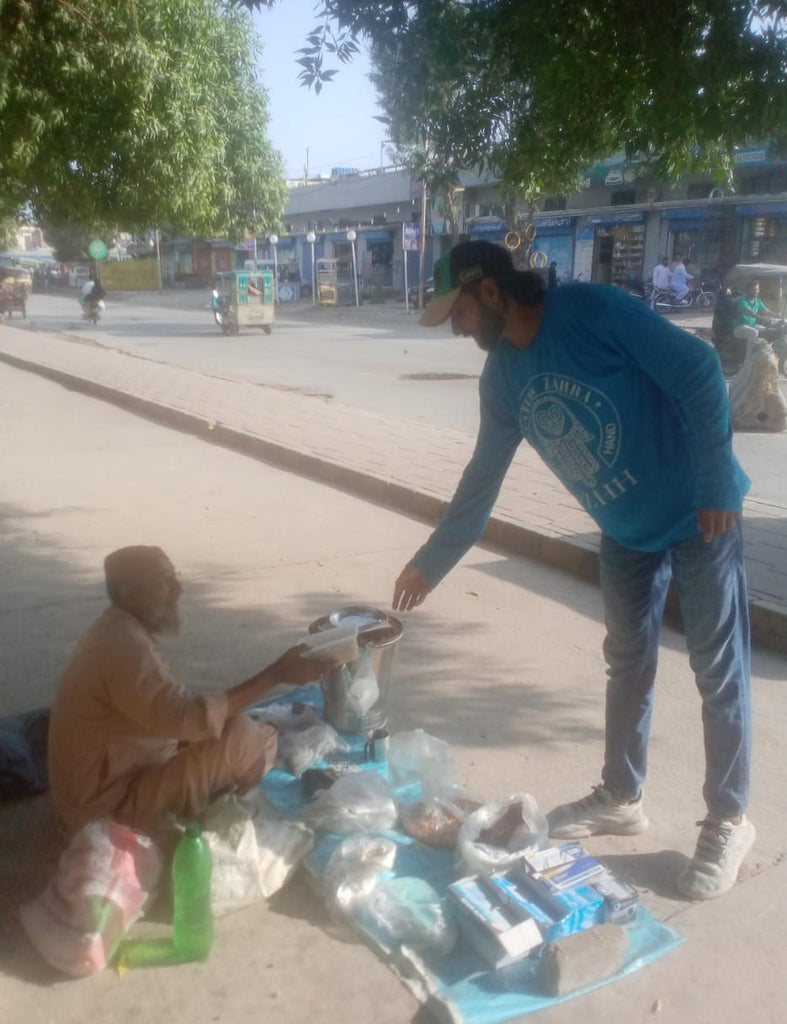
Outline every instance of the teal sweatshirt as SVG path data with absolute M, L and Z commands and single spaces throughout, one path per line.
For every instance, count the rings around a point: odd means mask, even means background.
M 732 431 L 727 392 L 718 357 L 710 345 L 680 329 L 623 290 L 599 285 L 574 283 L 547 292 L 540 330 L 528 349 L 519 349 L 502 337 L 487 358 L 480 380 L 481 421 L 476 447 L 443 520 L 412 561 L 434 587 L 483 533 L 507 470 L 523 437 L 531 444 L 605 534 L 626 547 L 655 552 L 699 533 L 695 512 L 701 508 L 739 511 L 750 483 L 732 452 Z

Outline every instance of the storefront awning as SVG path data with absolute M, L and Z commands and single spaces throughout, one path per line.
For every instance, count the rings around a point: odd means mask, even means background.
M 533 220 L 538 237 L 569 234 L 573 233 L 574 218 L 569 216 L 551 217 Z
M 499 220 L 483 221 L 472 222 L 469 226 L 469 231 L 470 235 L 476 237 L 483 236 L 487 237 L 491 236 L 502 237 L 509 231 L 508 225 L 504 222 Z
M 674 222 L 684 224 L 688 222 L 701 222 L 707 219 L 708 215 L 708 207 L 696 207 L 692 208 L 671 209 L 663 211 L 663 217 L 670 223 Z
M 605 214 L 591 215 L 586 218 L 587 222 L 593 225 L 602 225 L 606 226 L 613 225 L 633 223 L 641 223 L 644 219 L 644 212 L 640 211 L 631 211 L 614 214 Z
M 736 214 L 743 217 L 760 217 L 779 216 L 787 214 L 787 202 L 775 202 L 769 203 L 766 202 L 762 203 L 755 203 L 737 206 L 735 208 Z
M 362 238 L 368 242 L 389 242 L 393 239 L 390 230 L 379 230 L 377 231 L 362 232 L 360 236 Z

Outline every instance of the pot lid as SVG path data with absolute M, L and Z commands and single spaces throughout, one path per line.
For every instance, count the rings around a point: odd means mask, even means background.
M 345 625 L 357 625 L 359 632 L 369 627 L 382 625 L 388 622 L 388 615 L 384 612 L 373 607 L 365 606 L 352 606 L 334 610 L 328 616 L 329 621 L 332 626 Z

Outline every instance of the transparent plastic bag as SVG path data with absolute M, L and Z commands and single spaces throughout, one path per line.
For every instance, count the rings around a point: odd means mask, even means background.
M 456 765 L 453 753 L 449 744 L 429 734 L 422 729 L 395 733 L 390 739 L 388 757 L 388 763 L 390 776 L 395 786 L 413 782 L 420 782 L 425 796 L 448 789 L 456 785 L 457 777 Z
M 346 698 L 348 707 L 355 715 L 362 717 L 367 714 L 379 698 L 380 694 L 379 686 L 371 664 L 370 650 L 366 648 L 360 648 L 356 668 L 347 688 Z
M 317 831 L 345 834 L 360 832 L 378 832 L 393 828 L 397 819 L 397 809 L 393 793 L 389 785 L 378 771 L 371 770 L 350 773 L 341 777 L 328 789 L 320 790 L 302 814 L 303 822 Z
M 297 776 L 316 763 L 336 753 L 349 751 L 349 745 L 331 725 L 321 719 L 316 708 L 311 705 L 298 703 L 291 705 L 276 704 L 253 711 L 256 720 L 268 722 L 276 727 L 278 734 L 277 765 Z
M 332 726 L 321 721 L 302 731 L 279 734 L 277 760 L 281 762 L 291 774 L 299 776 L 308 768 L 336 753 L 349 751 L 349 745 Z
M 523 853 L 545 847 L 547 840 L 548 826 L 545 816 L 541 813 L 533 796 L 525 793 L 509 795 L 503 800 L 485 805 L 468 815 L 459 832 L 457 847 L 462 866 L 469 873 L 491 873 L 516 864 Z
M 382 876 L 393 868 L 396 854 L 396 844 L 392 840 L 361 835 L 345 838 L 337 847 L 327 863 L 322 881 L 323 892 L 329 909 L 334 916 L 353 915 L 367 902 Z
M 406 833 L 428 845 L 448 849 L 453 848 L 456 844 L 461 827 L 468 815 L 482 806 L 484 802 L 473 797 L 461 787 L 454 786 L 432 791 L 420 801 L 400 804 L 400 823 Z
M 448 914 L 445 902 L 429 883 L 418 877 L 402 876 L 386 881 L 381 881 L 373 890 L 368 900 L 368 912 L 379 929 L 390 938 L 419 951 L 432 951 L 441 956 L 447 955 L 454 947 L 457 937 L 456 925 Z

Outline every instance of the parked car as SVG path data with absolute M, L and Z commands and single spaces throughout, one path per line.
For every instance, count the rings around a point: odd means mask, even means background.
M 419 283 L 410 286 L 408 290 L 408 301 L 410 306 L 418 309 L 419 297 Z M 434 280 L 431 276 L 425 283 L 424 292 L 425 303 L 428 304 L 433 296 L 434 292 Z

